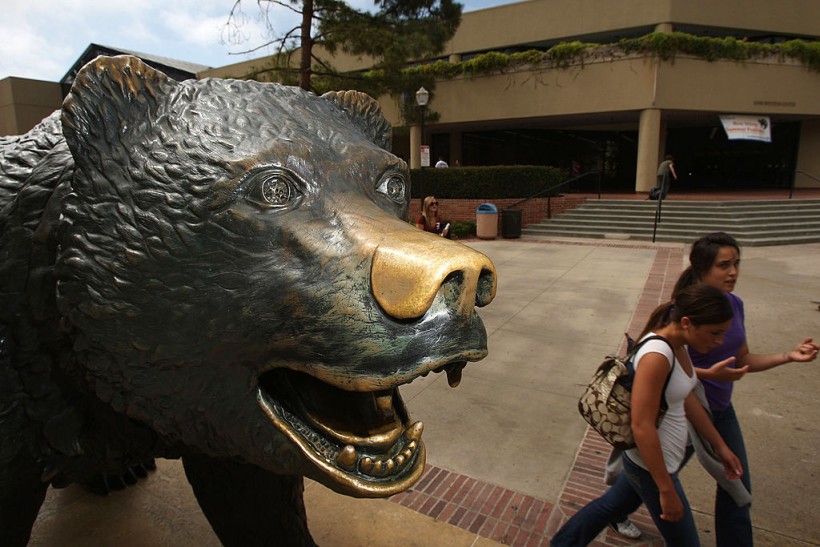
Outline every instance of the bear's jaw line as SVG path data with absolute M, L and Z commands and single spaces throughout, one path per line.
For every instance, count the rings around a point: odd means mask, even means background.
M 342 443 L 321 434 L 270 396 L 260 387 L 257 392 L 258 402 L 273 424 L 289 438 L 313 464 L 345 491 L 364 497 L 386 497 L 403 491 L 411 486 L 421 477 L 426 459 L 425 447 L 421 439 L 423 424 L 417 421 L 408 427 L 397 427 L 398 439 L 389 449 L 378 454 L 369 454 L 366 446 Z M 403 405 L 396 389 L 394 399 L 398 400 L 403 410 Z
M 260 376 L 256 400 L 273 425 L 287 437 L 322 474 L 343 491 L 365 497 L 384 497 L 404 491 L 415 483 L 424 471 L 426 452 L 421 438 L 423 423 L 412 422 L 396 385 L 371 391 L 352 392 L 338 388 L 312 375 L 287 369 L 275 369 Z M 448 384 L 453 388 L 458 386 L 466 360 L 441 360 L 430 362 L 412 377 L 402 378 L 401 384 L 431 373 L 446 373 Z M 345 423 L 343 417 L 349 415 L 357 416 L 355 423 Z

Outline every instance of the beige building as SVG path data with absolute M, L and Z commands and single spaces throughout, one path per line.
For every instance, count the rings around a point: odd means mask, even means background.
M 667 61 L 651 53 L 625 53 L 617 49 L 602 47 L 576 62 L 560 67 L 545 63 L 521 66 L 504 71 L 437 80 L 428 108 L 439 114 L 437 122 L 424 124 L 423 144 L 430 146 L 432 159 L 442 156 L 452 165 L 546 164 L 569 168 L 573 163 L 603 172 L 604 191 L 646 191 L 655 185 L 657 164 L 665 154 L 673 154 L 683 184 L 694 190 L 796 187 L 820 187 L 820 72 L 795 59 L 774 56 L 743 61 L 713 60 L 679 53 Z M 743 42 L 773 44 L 795 39 L 816 41 L 820 32 L 817 0 L 605 0 L 533 0 L 467 13 L 442 59 L 460 63 L 492 50 L 505 53 L 547 49 L 557 44 L 572 41 L 606 44 L 651 33 L 677 31 L 700 37 L 733 37 Z M 420 164 L 421 127 L 402 128 L 399 99 L 380 97 L 384 111 L 395 127 L 394 151 L 409 160 L 414 167 Z M 719 119 L 723 115 L 753 115 L 770 127 L 771 142 L 728 139 Z M 240 77 L 265 63 L 263 59 L 198 72 L 197 77 Z M 339 69 L 367 68 L 367 59 L 335 59 Z M 0 81 L 0 108 L 5 108 L 3 88 Z
M 54 111 L 61 103 L 63 98 L 60 85 L 55 82 L 12 77 L 8 77 L 0 80 L 0 136 L 21 134 L 26 132 Z
M 150 65 L 178 81 L 195 78 L 196 74 L 210 68 L 205 66 L 134 51 L 100 45 L 91 43 L 72 66 L 67 68 L 67 72 L 59 82 L 53 82 L 13 77 L 8 77 L 0 80 L 0 136 L 24 134 L 59 107 L 68 92 L 78 71 L 87 63 L 100 55 L 111 56 L 125 54 L 137 56 Z
M 430 145 L 433 160 L 442 155 L 451 165 L 546 164 L 569 168 L 575 161 L 587 169 L 603 169 L 605 189 L 646 191 L 655 185 L 658 162 L 666 153 L 674 155 L 682 183 L 695 190 L 787 187 L 793 180 L 796 186 L 820 186 L 820 73 L 795 60 L 774 57 L 743 61 L 719 60 L 711 62 L 697 56 L 680 54 L 665 62 L 652 54 L 628 54 L 602 47 L 582 61 L 560 68 L 542 64 L 495 73 L 438 80 L 428 107 L 440 114 L 437 122 L 424 125 L 424 144 Z M 532 0 L 463 14 L 462 23 L 442 58 L 451 62 L 465 61 L 488 51 L 517 52 L 534 49 L 545 50 L 560 42 L 579 41 L 606 44 L 651 33 L 679 31 L 700 37 L 732 37 L 744 42 L 776 43 L 794 39 L 817 40 L 820 29 L 817 0 L 621 0 Z M 720 121 L 720 115 L 754 115 L 770 124 L 772 143 L 728 139 Z M 394 151 L 419 165 L 420 126 L 408 132 L 397 131 Z M 235 76 L 261 65 L 253 61 L 216 69 L 200 75 Z M 397 100 L 382 96 L 382 106 L 394 125 L 401 125 Z M 343 59 L 342 68 L 367 67 L 367 60 Z

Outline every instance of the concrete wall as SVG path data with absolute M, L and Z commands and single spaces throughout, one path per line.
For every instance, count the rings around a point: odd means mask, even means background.
M 795 180 L 795 186 L 799 188 L 820 188 L 820 165 L 820 120 L 802 121 L 797 163 L 797 172 L 801 171 L 804 173 L 797 173 Z
M 634 111 L 633 124 L 637 128 L 639 110 L 651 108 L 684 111 L 703 111 L 725 114 L 755 113 L 796 116 L 820 116 L 820 76 L 798 63 L 781 63 L 774 60 L 742 63 L 727 61 L 710 62 L 682 55 L 673 61 L 660 62 L 652 57 L 630 56 L 622 58 L 601 59 L 567 68 L 525 68 L 515 72 L 439 81 L 429 106 L 441 115 L 439 124 L 479 122 L 536 118 L 583 114 Z M 382 109 L 392 123 L 398 123 L 398 106 L 393 98 L 382 97 Z M 605 117 L 597 123 L 607 123 Z
M 663 109 L 702 110 L 724 113 L 755 113 L 775 115 L 820 115 L 820 75 L 795 62 L 780 62 L 775 59 L 751 62 L 716 61 L 711 63 L 703 60 L 684 56 L 680 56 L 672 62 L 661 63 L 658 80 L 656 106 Z
M 621 111 L 637 111 L 651 104 L 654 73 L 651 60 L 634 57 L 629 59 L 593 62 L 562 69 L 529 68 L 503 74 L 477 76 L 438 81 L 434 97 L 430 102 L 430 107 L 440 114 L 439 124 L 542 118 L 550 116 Z M 397 122 L 398 107 L 392 99 L 382 97 L 383 109 L 391 122 Z
M 22 134 L 27 132 L 44 118 L 60 107 L 62 103 L 61 89 L 59 83 L 11 77 L 0 80 L 0 136 Z
M 532 1 L 494 7 L 465 14 L 462 23 L 447 50 L 447 54 L 460 54 L 497 49 L 519 44 L 536 43 L 588 35 L 626 32 L 635 29 L 650 31 L 660 24 L 673 22 L 676 27 L 695 26 L 722 27 L 741 30 L 793 34 L 815 37 L 820 33 L 816 2 L 804 0 L 719 0 L 631 0 L 614 3 L 610 0 L 530 0 Z

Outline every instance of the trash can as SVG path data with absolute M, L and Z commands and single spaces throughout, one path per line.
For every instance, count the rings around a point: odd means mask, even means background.
M 504 209 L 501 214 L 502 236 L 505 238 L 521 238 L 522 216 L 522 209 Z
M 491 203 L 484 203 L 479 205 L 476 211 L 476 234 L 478 238 L 485 239 L 494 239 L 497 237 L 498 225 L 498 212 L 496 206 Z

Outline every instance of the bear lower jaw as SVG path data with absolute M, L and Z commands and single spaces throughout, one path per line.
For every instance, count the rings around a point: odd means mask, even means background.
M 421 437 L 423 426 L 421 422 L 411 423 L 397 388 L 370 393 L 359 393 L 354 396 L 339 389 L 342 401 L 358 403 L 358 408 L 351 408 L 316 405 L 309 409 L 303 401 L 289 397 L 278 397 L 280 393 L 294 394 L 291 381 L 305 388 L 305 382 L 316 384 L 315 388 L 324 393 L 323 399 L 334 399 L 327 390 L 336 390 L 317 380 L 291 371 L 277 371 L 277 386 L 272 386 L 269 378 L 264 379 L 257 391 L 257 401 L 273 425 L 285 435 L 320 473 L 316 479 L 334 490 L 360 497 L 386 497 L 403 491 L 412 486 L 421 476 L 424 470 L 426 453 Z M 349 411 L 360 417 L 365 411 L 362 407 L 366 407 L 371 419 L 368 427 L 355 434 L 338 421 L 338 417 Z M 368 399 L 376 404 L 367 404 Z

